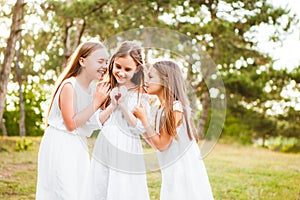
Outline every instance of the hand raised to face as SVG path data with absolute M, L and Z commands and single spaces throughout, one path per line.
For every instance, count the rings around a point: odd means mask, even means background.
M 98 109 L 102 103 L 106 100 L 110 93 L 110 84 L 106 82 L 102 82 L 104 83 L 98 83 L 96 87 L 96 90 L 94 94 L 94 97 L 93 102 L 94 100 L 94 105 L 95 109 Z

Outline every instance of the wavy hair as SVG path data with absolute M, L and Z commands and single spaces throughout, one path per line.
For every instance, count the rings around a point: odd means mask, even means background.
M 105 48 L 105 47 L 102 43 L 98 42 L 87 42 L 80 44 L 72 54 L 67 61 L 66 67 L 64 69 L 60 75 L 55 83 L 54 89 L 51 98 L 51 102 L 48 111 L 47 118 L 48 118 L 54 99 L 63 81 L 71 77 L 75 77 L 81 73 L 82 68 L 79 62 L 80 58 L 85 58 L 87 57 L 95 51 L 99 49 Z M 48 121 L 46 125 L 48 126 Z
M 142 48 L 140 44 L 138 42 L 134 41 L 124 41 L 116 50 L 114 54 L 112 56 L 110 60 L 108 68 L 108 72 L 109 80 L 111 88 L 112 88 L 116 87 L 117 83 L 116 79 L 113 75 L 113 68 L 115 59 L 117 58 L 129 56 L 133 59 L 136 64 L 136 66 L 138 70 L 134 75 L 131 80 L 135 85 L 136 86 L 132 89 L 138 89 L 138 93 L 140 92 L 139 88 L 143 87 L 144 81 L 144 61 L 142 55 Z M 110 97 L 106 100 L 105 107 L 109 106 L 110 101 Z
M 183 77 L 179 67 L 177 64 L 171 61 L 159 61 L 155 63 L 154 62 L 153 67 L 158 71 L 163 89 L 163 96 L 166 101 L 164 111 L 165 115 L 164 120 L 167 133 L 177 138 L 176 129 L 175 119 L 173 113 L 173 101 L 180 101 L 182 105 L 183 109 L 183 115 L 185 119 L 186 126 L 189 139 L 192 140 L 193 136 L 197 141 L 198 139 L 193 121 L 191 119 L 190 112 L 190 108 L 189 101 L 186 94 L 186 89 Z

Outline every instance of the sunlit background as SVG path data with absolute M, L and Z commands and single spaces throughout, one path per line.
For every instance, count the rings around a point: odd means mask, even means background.
M 66 54 L 64 47 L 59 43 L 64 39 L 58 34 L 62 30 L 60 26 L 65 26 L 64 22 L 60 24 L 51 22 L 64 15 L 61 10 L 55 13 L 46 1 L 34 1 L 28 0 L 26 7 L 26 13 L 24 13 L 24 21 L 22 33 L 24 42 L 29 45 L 22 49 L 22 55 L 26 61 L 18 63 L 26 76 L 26 85 L 22 86 L 25 93 L 31 95 L 24 99 L 28 104 L 32 104 L 31 110 L 36 114 L 42 116 L 42 120 L 36 121 L 35 125 L 42 128 L 40 134 L 45 127 L 44 123 L 45 115 L 48 105 L 53 84 L 62 68 L 63 58 Z M 267 18 L 268 23 L 251 24 L 250 29 L 243 33 L 244 40 L 254 45 L 245 48 L 257 51 L 263 55 L 271 57 L 272 61 L 262 61 L 250 56 L 242 55 L 230 63 L 216 61 L 216 65 L 219 70 L 236 76 L 243 75 L 242 71 L 257 66 L 255 70 L 256 75 L 263 77 L 271 68 L 279 71 L 284 70 L 288 73 L 292 73 L 300 66 L 300 56 L 299 52 L 300 46 L 300 27 L 298 22 L 300 6 L 299 2 L 295 0 L 284 1 L 280 0 L 267 0 L 276 8 L 281 8 L 290 12 L 278 18 L 275 23 L 271 17 Z M 282 90 L 275 80 L 271 79 L 264 82 L 263 91 L 268 97 L 263 100 L 252 96 L 250 100 L 229 91 L 226 97 L 228 100 L 238 98 L 238 104 L 249 110 L 265 115 L 271 119 L 273 117 L 283 119 L 291 108 L 296 112 L 300 110 L 300 98 L 299 83 L 295 78 L 282 83 Z M 208 7 L 204 5 L 199 6 L 199 12 L 192 14 L 195 10 L 195 5 L 190 6 L 191 1 L 185 1 L 181 5 L 174 3 L 173 7 L 166 6 L 165 11 L 156 1 L 148 4 L 161 13 L 156 18 L 167 27 L 176 29 L 180 22 L 188 28 L 186 34 L 196 42 L 203 44 L 203 51 L 207 51 L 210 55 L 214 54 L 215 45 L 214 36 L 209 32 L 202 34 L 192 33 L 188 31 L 193 26 L 197 26 L 201 29 L 208 30 L 207 26 L 214 21 Z M 154 27 L 156 22 L 151 22 L 147 15 L 141 16 L 141 25 L 135 22 L 135 18 L 129 16 L 133 13 L 128 13 L 128 17 L 123 18 L 133 22 L 130 27 L 125 20 L 113 19 L 106 23 L 110 25 L 107 31 L 100 23 L 90 27 L 82 36 L 81 42 L 89 40 L 106 40 L 110 36 L 110 30 L 116 34 L 130 28 L 144 28 L 147 23 Z M 263 7 L 263 1 L 255 2 L 255 9 L 242 9 L 246 5 L 241 1 L 232 2 L 218 1 L 216 17 L 230 23 L 236 24 L 237 28 L 242 23 L 246 24 L 250 17 L 260 12 L 259 8 Z M 16 1 L 2 1 L 0 7 L 1 12 L 0 27 L 0 44 L 1 50 L 0 61 L 3 62 L 6 43 L 10 32 L 11 18 L 11 9 Z M 6 112 L 17 112 L 19 104 L 18 90 L 20 85 L 15 81 L 15 73 L 11 73 L 6 102 Z M 152 62 L 158 58 L 171 58 L 169 53 L 158 53 L 151 49 L 148 53 L 147 61 Z M 75 18 L 73 26 L 69 31 L 76 33 L 76 27 L 82 26 L 83 20 Z M 189 63 L 183 60 L 177 59 L 187 77 Z M 199 93 L 196 103 L 199 110 L 196 116 L 201 116 L 202 108 L 201 96 Z M 207 88 L 211 99 L 219 92 L 213 88 Z M 29 40 L 40 41 L 41 46 L 31 46 L 35 43 Z M 50 41 L 46 43 L 41 38 L 49 39 L 50 32 L 53 36 Z M 109 9 L 102 15 L 109 17 L 109 13 L 114 11 Z M 65 1 L 64 3 L 69 6 L 75 1 Z M 235 28 L 235 34 L 240 34 L 241 29 Z M 270 97 L 276 92 L 280 94 L 274 98 Z M 53 49 L 57 49 L 56 55 L 51 54 Z M 249 85 L 262 84 L 254 81 Z M 92 3 L 94 1 L 77 1 L 82 2 Z M 289 25 L 291 17 L 295 20 Z M 115 12 L 121 15 L 121 9 Z M 100 34 L 94 34 L 96 28 Z M 199 80 L 203 75 L 198 73 Z M 285 126 L 285 123 L 275 126 Z M 72 13 L 65 13 L 66 17 Z M 228 79 L 227 75 L 222 78 Z M 51 11 L 45 13 L 47 9 Z M 89 35 L 89 31 L 94 33 Z M 18 50 L 19 42 L 16 47 Z

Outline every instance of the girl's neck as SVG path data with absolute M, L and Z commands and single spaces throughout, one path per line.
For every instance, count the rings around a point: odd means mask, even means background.
M 163 91 L 161 91 L 161 92 L 157 94 L 157 96 L 160 102 L 161 107 L 165 107 L 165 99 L 163 95 Z
M 89 90 L 89 86 L 91 82 L 91 80 L 90 80 L 83 75 L 79 75 L 75 77 L 80 86 L 88 91 Z

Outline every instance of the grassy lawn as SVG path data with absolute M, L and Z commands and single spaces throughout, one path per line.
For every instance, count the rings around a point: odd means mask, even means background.
M 281 200 L 285 199 L 292 200 L 300 200 L 300 154 L 288 154 L 273 152 L 265 149 L 224 144 L 217 144 L 213 151 L 204 159 L 211 183 L 215 199 L 229 200 L 238 199 L 246 199 Z M 26 151 L 15 151 L 17 137 L 10 137 L 6 138 L 0 137 L 0 199 L 35 199 L 36 176 L 37 156 L 40 138 L 29 138 L 34 144 Z M 151 199 L 155 200 L 159 199 L 160 182 L 161 180 L 159 172 L 153 172 L 148 174 L 148 183 Z

